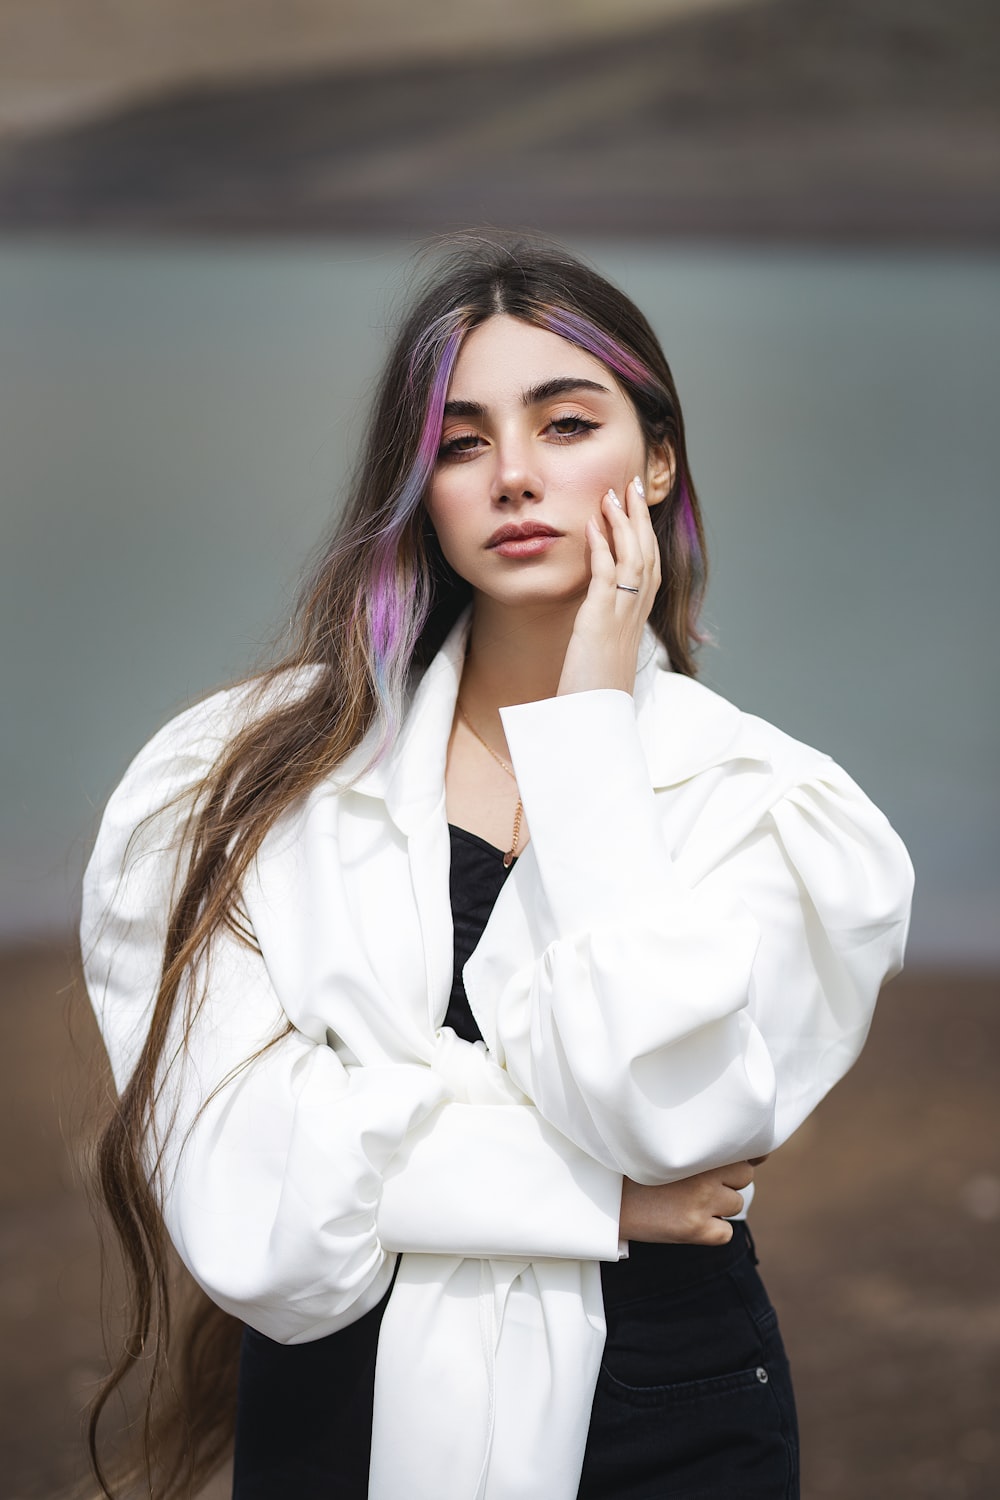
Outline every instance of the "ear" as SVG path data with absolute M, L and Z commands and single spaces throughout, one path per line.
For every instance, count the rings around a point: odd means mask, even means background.
M 676 462 L 671 448 L 665 444 L 659 444 L 650 448 L 646 464 L 646 478 L 645 482 L 647 505 L 653 506 L 663 502 L 672 490 L 676 471 Z

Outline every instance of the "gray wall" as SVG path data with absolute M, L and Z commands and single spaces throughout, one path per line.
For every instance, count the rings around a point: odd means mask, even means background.
M 409 248 L 399 241 L 292 246 L 82 245 L 9 241 L 0 245 L 0 623 L 3 627 L 0 852 L 0 939 L 45 934 L 73 920 L 77 885 L 101 805 L 136 748 L 177 707 L 246 669 L 281 624 L 303 561 L 327 521 L 349 464 L 390 308 L 401 285 Z M 740 703 L 836 755 L 884 808 L 909 842 L 919 876 L 912 960 L 992 966 L 1000 963 L 1000 824 L 996 561 L 1000 557 L 995 450 L 1000 310 L 996 259 L 954 256 L 855 256 L 641 247 L 618 242 L 583 247 L 643 305 L 662 336 L 685 402 L 694 469 L 707 516 L 714 570 L 707 614 L 719 645 L 705 654 L 705 679 Z

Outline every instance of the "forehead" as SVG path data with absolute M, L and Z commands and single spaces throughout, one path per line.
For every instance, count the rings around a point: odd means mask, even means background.
M 575 376 L 599 383 L 628 404 L 627 399 L 612 372 L 598 359 L 557 334 L 502 313 L 477 326 L 463 341 L 453 371 L 448 393 L 449 399 L 476 401 L 488 406 L 521 400 L 523 392 L 552 379 Z

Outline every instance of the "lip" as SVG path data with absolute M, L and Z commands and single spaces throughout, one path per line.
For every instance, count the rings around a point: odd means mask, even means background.
M 545 550 L 541 544 L 560 538 L 563 534 L 554 528 L 539 522 L 528 522 L 520 525 L 508 524 L 495 531 L 486 543 L 487 550 L 495 550 L 510 556 L 528 555 L 537 550 Z M 530 543 L 539 545 L 529 548 Z

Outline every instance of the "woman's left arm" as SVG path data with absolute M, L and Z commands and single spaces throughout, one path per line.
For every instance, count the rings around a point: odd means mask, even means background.
M 518 871 L 519 900 L 500 913 L 465 971 L 466 987 L 491 1049 L 546 1119 L 601 1161 L 641 1183 L 663 1182 L 766 1152 L 782 1142 L 853 1063 L 865 1039 L 879 988 L 902 964 L 913 874 L 905 849 L 889 824 L 849 777 L 827 757 L 797 746 L 796 775 L 735 759 L 707 770 L 692 827 L 676 837 L 677 788 L 654 794 L 629 693 L 595 689 L 502 711 L 532 835 L 533 853 Z M 794 744 L 773 731 L 776 752 Z

